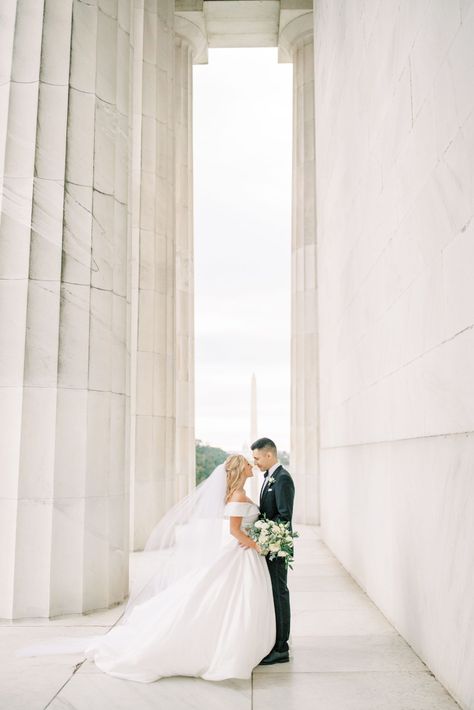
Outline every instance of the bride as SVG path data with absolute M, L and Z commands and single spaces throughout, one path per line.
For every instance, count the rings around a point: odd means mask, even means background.
M 216 681 L 232 678 L 249 679 L 253 669 L 273 648 L 276 636 L 276 625 L 271 581 L 266 561 L 254 540 L 249 537 L 245 529 L 259 518 L 259 507 L 245 495 L 244 482 L 253 475 L 252 467 L 243 455 L 230 455 L 211 475 L 171 509 L 154 528 L 144 549 L 154 561 L 153 575 L 139 591 L 133 590 L 120 623 L 103 635 L 81 638 L 60 638 L 21 649 L 16 653 L 21 656 L 80 651 L 101 670 L 116 677 L 149 683 L 165 676 L 186 675 Z

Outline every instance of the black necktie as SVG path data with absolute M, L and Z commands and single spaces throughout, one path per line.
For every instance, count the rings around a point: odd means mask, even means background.
M 269 470 L 267 470 L 266 472 L 265 470 L 264 477 L 266 479 L 269 473 Z

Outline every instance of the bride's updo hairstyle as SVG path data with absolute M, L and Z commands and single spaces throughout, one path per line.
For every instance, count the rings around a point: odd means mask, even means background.
M 242 454 L 235 454 L 228 457 L 224 463 L 226 473 L 227 487 L 225 501 L 227 503 L 234 493 L 240 486 L 241 478 L 248 460 Z

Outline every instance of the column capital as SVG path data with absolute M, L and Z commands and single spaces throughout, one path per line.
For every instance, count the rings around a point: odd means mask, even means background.
M 188 43 L 192 50 L 193 58 L 193 64 L 208 64 L 208 44 L 205 29 L 198 24 L 175 11 L 174 22 L 175 36 Z
M 284 11 L 282 9 L 281 14 L 280 28 L 278 42 L 278 63 L 288 63 L 293 61 L 293 54 L 296 48 L 308 38 L 313 36 L 314 31 L 313 14 L 313 10 L 300 10 L 298 15 L 292 18 L 288 18 L 285 24 L 283 15 Z

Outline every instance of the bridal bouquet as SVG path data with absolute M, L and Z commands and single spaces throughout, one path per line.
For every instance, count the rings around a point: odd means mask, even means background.
M 262 555 L 269 555 L 269 559 L 272 560 L 279 557 L 284 559 L 286 568 L 292 569 L 293 555 L 294 546 L 293 539 L 300 535 L 296 532 L 292 532 L 289 528 L 289 522 L 279 522 L 272 520 L 267 520 L 265 514 L 263 518 L 258 520 L 246 530 L 250 537 L 258 543 Z

